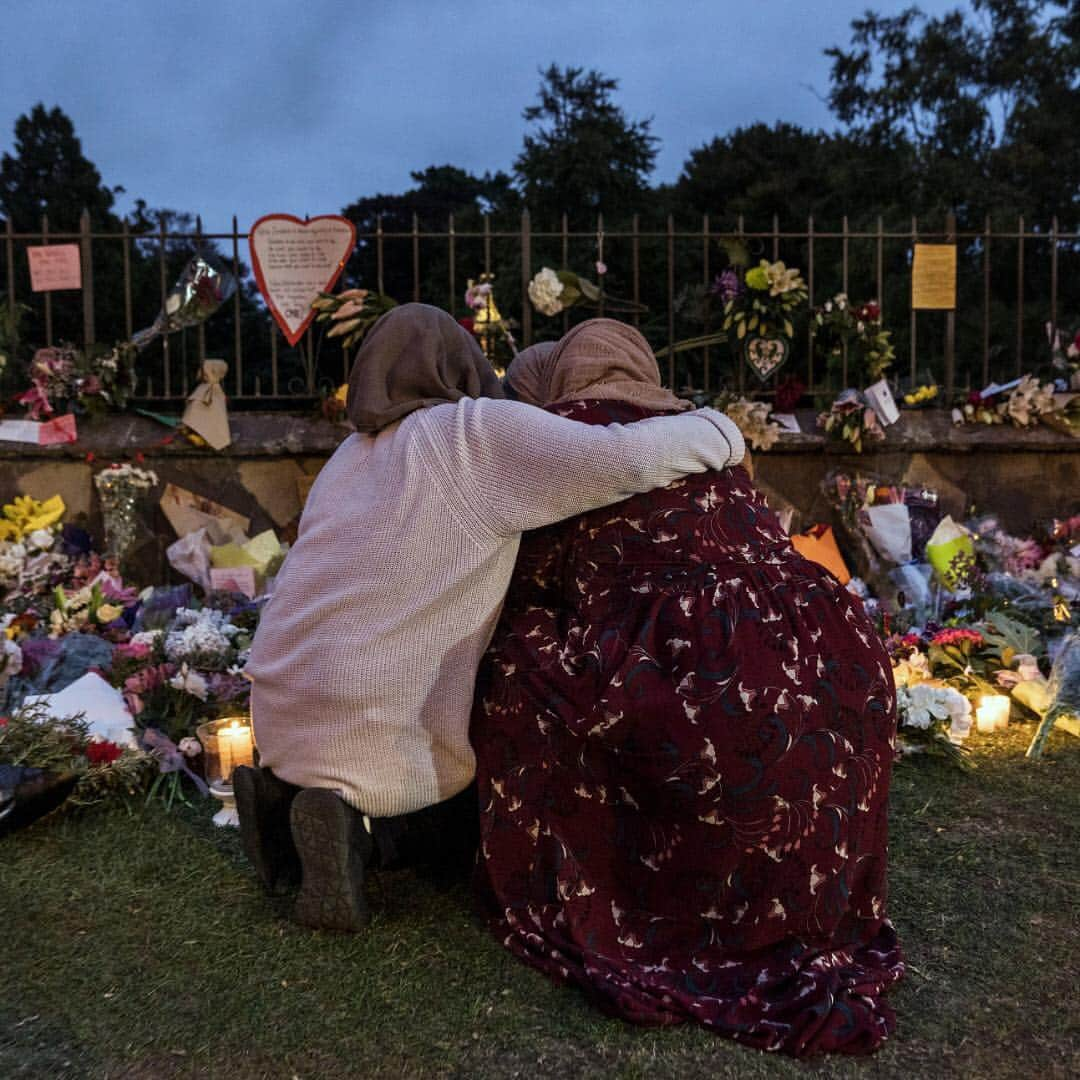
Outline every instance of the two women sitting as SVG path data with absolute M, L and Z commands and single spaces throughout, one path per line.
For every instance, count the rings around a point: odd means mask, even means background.
M 514 954 L 556 979 L 580 986 L 606 1010 L 641 1023 L 694 1020 L 749 1044 L 794 1053 L 871 1050 L 892 1030 L 892 1015 L 880 994 L 903 973 L 895 935 L 885 915 L 885 810 L 896 722 L 890 661 L 859 606 L 827 572 L 799 557 L 741 466 L 742 439 L 730 420 L 710 410 L 692 411 L 661 387 L 655 360 L 638 332 L 608 319 L 583 322 L 554 347 L 525 350 L 508 372 L 509 402 L 473 339 L 437 309 L 408 304 L 388 314 L 369 334 L 354 365 L 348 408 L 357 430 L 321 472 L 251 653 L 254 719 L 263 768 L 236 777 L 245 846 L 267 885 L 300 873 L 297 920 L 319 928 L 356 929 L 366 918 L 362 872 L 406 858 L 461 865 L 476 832 L 475 775 L 479 798 L 478 884 L 494 927 Z

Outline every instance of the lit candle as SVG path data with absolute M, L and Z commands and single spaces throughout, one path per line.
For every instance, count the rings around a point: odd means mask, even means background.
M 233 770 L 239 766 L 253 766 L 253 743 L 251 727 L 234 719 L 228 726 L 218 729 L 218 741 L 223 781 L 230 782 Z
M 976 712 L 977 729 L 981 732 L 992 732 L 998 729 L 1007 727 L 1010 707 L 1010 700 L 1008 696 L 1002 695 L 984 695 Z

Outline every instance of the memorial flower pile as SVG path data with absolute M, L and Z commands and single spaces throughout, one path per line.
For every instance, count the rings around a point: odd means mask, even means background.
M 38 349 L 31 360 L 28 371 L 30 386 L 14 399 L 28 408 L 30 419 L 42 420 L 59 413 L 92 413 L 125 408 L 135 388 L 135 348 L 127 343 L 105 351 L 84 351 L 68 345 Z

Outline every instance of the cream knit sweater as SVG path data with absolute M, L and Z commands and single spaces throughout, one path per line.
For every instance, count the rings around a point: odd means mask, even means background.
M 336 789 L 348 802 L 371 816 L 401 815 L 449 798 L 470 784 L 476 768 L 468 730 L 477 667 L 492 634 L 516 559 L 521 533 L 662 486 L 687 474 L 737 463 L 743 457 L 743 439 L 730 419 L 710 409 L 609 427 L 580 424 L 515 401 L 467 399 L 413 412 L 374 437 L 355 434 L 346 439 L 322 470 L 308 497 L 296 543 L 287 557 L 255 637 L 247 670 L 253 680 L 252 715 L 262 764 L 293 785 Z

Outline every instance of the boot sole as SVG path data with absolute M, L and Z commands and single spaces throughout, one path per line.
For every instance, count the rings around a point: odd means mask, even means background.
M 360 814 L 328 789 L 304 789 L 293 800 L 290 814 L 293 838 L 302 864 L 302 884 L 293 909 L 295 921 L 309 928 L 342 932 L 356 932 L 368 925 L 370 914 L 363 893 L 364 870 L 373 849 L 371 838 L 363 826 Z
M 233 787 L 239 817 L 242 847 L 264 889 L 271 894 L 280 894 L 300 881 L 300 864 L 292 842 L 288 797 L 279 791 L 273 791 L 260 772 L 253 768 L 239 767 L 233 773 Z

